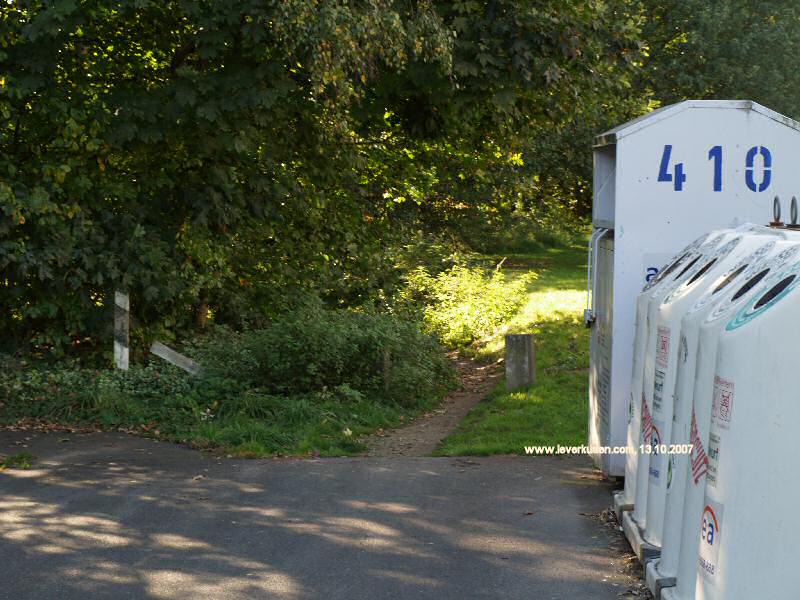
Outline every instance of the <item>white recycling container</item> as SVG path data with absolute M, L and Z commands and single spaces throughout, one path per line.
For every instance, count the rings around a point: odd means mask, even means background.
M 797 568 L 796 541 L 800 536 L 800 521 L 797 517 L 797 493 L 800 475 L 792 466 L 796 451 L 794 429 L 800 421 L 800 403 L 797 396 L 796 350 L 800 334 L 800 260 L 790 267 L 771 275 L 759 292 L 751 297 L 726 324 L 719 336 L 709 438 L 709 461 L 703 512 L 698 530 L 699 552 L 695 598 L 699 600 L 750 600 L 755 598 L 796 599 L 800 593 L 800 572 Z
M 675 386 L 678 358 L 681 322 L 685 314 L 713 283 L 739 261 L 743 254 L 749 254 L 764 242 L 763 236 L 753 232 L 746 232 L 728 241 L 698 264 L 700 268 L 689 278 L 667 295 L 655 311 L 656 346 L 653 358 L 654 370 L 653 379 L 654 383 L 650 406 L 652 419 L 650 440 L 652 452 L 649 456 L 648 483 L 646 514 L 643 537 L 646 542 L 656 547 L 661 547 L 668 472 L 668 461 L 673 413 L 673 395 Z
M 683 498 L 676 494 L 673 502 L 680 517 L 668 523 L 668 529 L 676 529 L 680 531 L 679 538 L 675 587 L 666 588 L 660 593 L 663 600 L 690 600 L 694 598 L 698 555 L 698 534 L 704 503 L 706 472 L 710 465 L 709 456 L 716 451 L 709 446 L 710 420 L 719 333 L 733 314 L 753 297 L 763 293 L 769 273 L 779 272 L 800 256 L 800 244 L 779 242 L 775 250 L 761 265 L 757 265 L 740 279 L 745 283 L 733 285 L 726 298 L 716 304 L 701 323 L 697 341 L 694 381 L 689 381 L 686 402 L 691 405 L 689 409 L 688 440 L 693 446 L 692 452 L 688 455 L 685 470 Z M 671 552 L 667 551 L 665 557 L 671 562 Z M 669 540 L 665 540 L 668 549 L 672 544 Z
M 636 310 L 631 393 L 628 406 L 627 448 L 637 449 L 641 442 L 640 437 L 641 420 L 640 406 L 642 389 L 643 357 L 648 331 L 646 320 L 649 300 L 657 291 L 670 283 L 681 267 L 686 265 L 694 259 L 700 246 L 709 238 L 709 234 L 704 234 L 671 258 L 655 277 L 646 284 L 636 300 Z M 630 507 L 635 503 L 636 470 L 638 461 L 638 451 L 626 453 L 624 488 L 615 496 L 615 506 Z
M 677 269 L 677 275 L 668 275 L 668 283 L 658 288 L 649 298 L 645 319 L 646 327 L 642 366 L 642 380 L 639 404 L 640 412 L 639 442 L 636 446 L 652 444 L 652 395 L 654 382 L 657 335 L 656 325 L 658 308 L 663 300 L 674 290 L 679 287 L 704 267 L 707 262 L 706 258 L 733 239 L 739 238 L 742 234 L 736 229 L 722 230 L 699 247 L 695 256 L 686 262 L 684 266 Z M 641 531 L 645 531 L 650 454 L 639 452 L 636 473 L 636 480 L 634 496 L 634 506 L 631 516 L 635 526 Z
M 718 304 L 728 301 L 741 288 L 742 284 L 765 269 L 767 265 L 789 243 L 781 241 L 787 236 L 780 231 L 766 229 L 758 239 L 756 249 L 739 260 L 724 273 L 717 277 L 686 313 L 681 321 L 673 400 L 672 429 L 670 443 L 676 450 L 667 457 L 666 493 L 663 524 L 663 534 L 660 557 L 646 565 L 647 585 L 656 596 L 662 586 L 673 585 L 677 573 L 685 487 L 686 471 L 689 461 L 688 453 L 683 450 L 689 445 L 692 399 L 694 388 L 698 341 L 701 323 Z

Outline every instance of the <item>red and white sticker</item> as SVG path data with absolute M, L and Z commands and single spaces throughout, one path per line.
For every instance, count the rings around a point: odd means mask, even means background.
M 653 429 L 653 423 L 651 414 L 644 395 L 642 392 L 641 401 L 641 430 L 642 436 L 641 443 L 646 444 L 650 444 L 650 439 Z
M 670 344 L 670 330 L 668 327 L 660 326 L 657 328 L 656 353 L 656 360 L 657 364 L 665 369 L 668 368 Z
M 693 406 L 692 411 L 690 434 L 690 443 L 692 444 L 691 463 L 692 475 L 695 486 L 699 482 L 708 471 L 709 463 L 709 459 L 704 449 L 702 441 L 699 434 L 694 408 Z
M 732 418 L 732 414 L 734 397 L 734 383 L 716 375 L 714 381 L 714 386 L 712 410 L 712 418 L 716 425 L 724 429 L 727 429 Z

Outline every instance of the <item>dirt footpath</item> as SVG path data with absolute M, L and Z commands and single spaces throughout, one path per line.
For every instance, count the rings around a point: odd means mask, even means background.
M 439 444 L 459 423 L 476 404 L 486 397 L 502 377 L 504 368 L 502 362 L 479 363 L 470 359 L 458 357 L 456 363 L 461 383 L 460 388 L 448 395 L 436 410 L 423 414 L 406 427 L 388 431 L 381 430 L 377 434 L 364 439 L 368 447 L 366 455 L 373 457 L 411 457 L 428 456 L 437 448 Z

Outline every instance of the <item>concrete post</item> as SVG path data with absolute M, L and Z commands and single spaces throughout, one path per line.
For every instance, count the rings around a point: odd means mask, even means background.
M 533 384 L 535 380 L 535 351 L 533 334 L 507 334 L 505 338 L 505 358 L 506 380 L 506 389 L 510 392 Z
M 114 310 L 114 355 L 116 367 L 123 370 L 129 370 L 129 338 L 130 304 L 129 297 L 125 292 L 116 291 L 114 297 L 115 297 Z
M 151 345 L 150 352 L 155 355 L 180 368 L 190 374 L 196 376 L 200 375 L 201 367 L 198 363 L 163 344 L 159 342 L 155 342 Z

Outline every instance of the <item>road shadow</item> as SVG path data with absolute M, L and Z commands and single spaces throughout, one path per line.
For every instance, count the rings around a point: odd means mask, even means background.
M 358 598 L 616 598 L 632 581 L 624 574 L 614 538 L 595 516 L 609 504 L 608 487 L 583 457 L 535 457 L 276 460 L 226 460 L 164 443 L 111 433 L 77 435 L 0 432 L 0 452 L 18 451 L 23 443 L 37 458 L 34 470 L 0 472 L 0 556 L 4 565 L 0 598 L 223 598 L 351 599 Z

